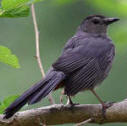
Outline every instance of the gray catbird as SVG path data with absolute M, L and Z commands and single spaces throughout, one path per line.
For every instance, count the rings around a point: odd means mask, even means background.
M 70 104 L 74 104 L 73 103 L 70 97 L 75 95 L 76 94 L 81 91 L 90 90 L 97 98 L 100 102 L 102 104 L 103 108 L 106 108 L 106 104 L 102 101 L 96 93 L 95 94 L 94 88 L 102 82 L 108 75 L 111 68 L 113 59 L 115 54 L 115 49 L 111 39 L 107 36 L 107 29 L 108 25 L 119 20 L 118 18 L 106 18 L 105 16 L 99 15 L 93 15 L 85 18 L 78 28 L 77 32 L 75 34 L 66 44 L 61 55 L 57 60 L 52 66 L 52 67 L 47 74 L 45 78 L 34 85 L 29 89 L 25 92 L 18 98 L 7 108 L 6 109 L 4 114 L 5 114 L 4 118 L 9 118 L 18 111 L 21 107 L 27 103 L 29 104 L 33 104 L 38 102 L 43 98 L 47 96 L 50 92 L 59 88 L 64 88 L 64 94 L 68 96 Z

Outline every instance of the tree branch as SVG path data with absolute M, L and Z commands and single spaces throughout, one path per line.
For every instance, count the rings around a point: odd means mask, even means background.
M 34 28 L 36 41 L 35 40 L 36 48 L 36 56 L 37 62 L 41 72 L 42 76 L 43 79 L 45 76 L 44 70 L 41 60 L 40 56 L 39 43 L 39 32 L 37 23 L 35 11 L 34 6 L 34 4 L 32 4 L 31 7 L 32 16 Z M 49 98 L 50 103 L 52 104 L 56 103 L 55 102 L 50 92 L 48 99 Z
M 82 122 L 90 118 L 94 119 L 89 123 L 95 123 L 99 124 L 115 122 L 127 122 L 127 100 L 124 100 L 124 101 L 113 104 L 113 106 L 107 109 L 106 113 L 106 117 L 105 120 L 102 116 L 102 106 L 99 104 L 91 104 L 81 105 L 77 105 L 73 107 L 70 107 L 66 105 L 56 104 L 58 105 L 53 105 L 45 107 L 34 109 L 29 110 L 21 112 L 18 112 L 14 117 L 9 120 L 3 120 L 3 115 L 0 115 L 0 126 L 28 126 L 28 125 L 32 126 L 44 124 L 49 125 L 63 124 L 70 123 L 77 123 Z

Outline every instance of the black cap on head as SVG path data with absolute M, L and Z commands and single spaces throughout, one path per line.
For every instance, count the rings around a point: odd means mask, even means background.
M 91 15 L 85 18 L 85 20 L 86 20 L 90 19 L 94 17 L 98 17 L 103 19 L 106 18 L 105 16 L 101 15 Z
M 91 15 L 87 17 L 83 20 L 82 24 L 83 23 L 87 20 L 89 20 L 95 18 L 100 18 L 100 20 L 103 20 L 106 25 L 113 23 L 121 19 L 117 18 L 109 18 L 102 15 Z

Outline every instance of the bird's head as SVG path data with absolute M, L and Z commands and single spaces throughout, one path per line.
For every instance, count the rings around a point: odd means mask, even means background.
M 91 15 L 93 16 L 89 16 L 84 19 L 80 26 L 81 30 L 85 32 L 91 33 L 100 34 L 106 33 L 108 25 L 109 25 L 119 20 L 118 18 L 108 18 L 104 16 L 100 15 Z

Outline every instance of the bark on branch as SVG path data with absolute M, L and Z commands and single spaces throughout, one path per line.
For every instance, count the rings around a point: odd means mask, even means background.
M 101 109 L 102 108 L 100 104 L 93 104 L 77 105 L 73 107 L 68 107 L 70 106 L 66 105 L 57 104 L 45 107 L 35 109 L 27 110 L 22 112 L 18 112 L 14 117 L 8 120 L 3 120 L 3 115 L 0 115 L 0 126 L 40 126 L 45 124 L 48 125 L 64 124 L 69 123 L 77 123 L 81 122 L 90 118 L 95 119 L 90 123 L 96 123 L 100 124 L 114 122 L 127 122 L 127 99 L 121 102 L 115 103 L 114 102 L 113 106 L 106 110 L 106 119 L 103 119 Z

